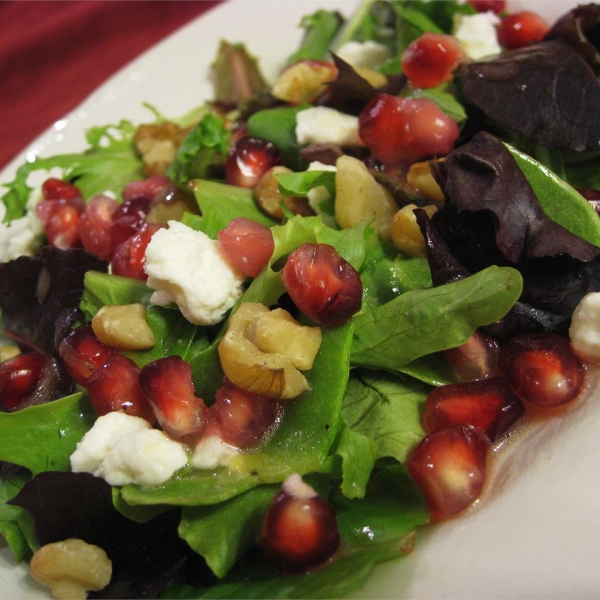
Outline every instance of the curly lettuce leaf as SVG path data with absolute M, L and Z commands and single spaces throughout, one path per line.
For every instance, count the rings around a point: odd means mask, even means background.
M 6 207 L 5 223 L 23 216 L 26 211 L 26 205 L 33 189 L 27 182 L 31 174 L 40 171 L 49 171 L 56 168 L 62 170 L 64 178 L 76 184 L 82 192 L 84 199 L 88 200 L 95 195 L 108 191 L 119 197 L 125 184 L 144 177 L 143 164 L 133 145 L 133 136 L 136 128 L 130 121 L 122 120 L 119 124 L 94 127 L 90 128 L 86 135 L 89 148 L 82 153 L 65 154 L 44 158 L 37 158 L 32 162 L 25 163 L 18 169 L 14 180 L 7 185 L 8 191 L 0 198 Z
M 215 169 L 224 165 L 231 138 L 231 132 L 225 128 L 223 120 L 210 113 L 205 115 L 193 129 L 186 136 L 176 152 L 175 158 L 167 169 L 165 174 L 176 183 L 186 184 L 189 180 L 210 177 Z

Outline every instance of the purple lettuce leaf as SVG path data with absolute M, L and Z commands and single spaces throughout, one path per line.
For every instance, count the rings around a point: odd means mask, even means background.
M 434 284 L 439 285 L 481 270 L 493 264 L 516 267 L 521 273 L 524 281 L 523 292 L 515 308 L 498 324 L 490 328 L 488 332 L 500 338 L 526 331 L 567 331 L 572 313 L 584 294 L 600 290 L 600 249 L 553 222 L 544 213 L 530 185 L 510 153 L 498 139 L 487 133 L 479 133 L 468 143 L 454 150 L 442 161 L 432 163 L 432 173 L 444 191 L 445 205 L 433 215 L 431 222 L 417 210 L 417 220 L 426 239 L 427 255 Z
M 70 538 L 78 538 L 103 548 L 113 563 L 113 576 L 111 582 L 104 590 L 90 594 L 89 598 L 156 598 L 172 581 L 189 560 L 198 560 L 185 542 L 178 537 L 177 529 L 180 519 L 180 510 L 171 509 L 144 523 L 129 520 L 116 510 L 113 504 L 111 487 L 102 479 L 86 473 L 54 472 L 44 472 L 35 476 L 9 503 L 19 506 L 28 512 L 34 521 L 35 533 L 38 543 L 42 545 Z
M 502 126 L 519 133 L 532 142 L 545 146 L 579 151 L 600 149 L 600 84 L 593 69 L 578 51 L 569 44 L 560 40 L 548 40 L 528 47 L 505 53 L 491 60 L 468 63 L 461 67 L 459 74 L 465 98 L 491 119 Z
M 600 71 L 600 7 L 596 3 L 578 6 L 567 13 L 556 22 L 546 36 L 545 40 L 552 40 L 559 39 L 569 44 L 583 56 L 598 75 Z
M 15 260 L 0 264 L 0 306 L 4 328 L 7 334 L 20 342 L 25 343 L 49 356 L 54 354 L 62 338 L 71 328 L 76 318 L 84 287 L 84 275 L 89 270 L 107 271 L 107 263 L 82 249 L 61 250 L 47 246 L 42 248 L 39 257 L 20 257 Z

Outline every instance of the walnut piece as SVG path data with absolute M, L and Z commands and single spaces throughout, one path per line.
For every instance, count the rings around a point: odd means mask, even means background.
M 138 127 L 134 135 L 133 141 L 136 148 L 142 157 L 144 166 L 144 172 L 147 177 L 154 175 L 163 174 L 170 163 L 174 160 L 176 151 L 179 146 L 189 131 L 189 128 L 183 128 L 174 123 L 167 121 L 156 124 L 143 124 Z
M 54 597 L 59 599 L 80 600 L 86 599 L 89 591 L 99 591 L 109 584 L 112 574 L 112 563 L 102 548 L 88 543 L 80 539 L 72 538 L 66 540 L 45 545 L 35 552 L 30 563 L 30 569 L 32 577 L 41 584 L 50 587 Z

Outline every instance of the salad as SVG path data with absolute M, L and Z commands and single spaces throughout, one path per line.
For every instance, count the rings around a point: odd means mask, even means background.
M 421 418 L 427 396 L 459 380 L 451 349 L 464 346 L 481 326 L 506 349 L 514 335 L 532 327 L 565 334 L 578 300 L 594 289 L 593 268 L 599 229 L 593 207 L 571 185 L 593 197 L 593 148 L 558 146 L 523 127 L 505 121 L 468 84 L 485 77 L 478 69 L 515 67 L 508 52 L 493 63 L 459 59 L 450 79 L 432 87 L 410 86 L 400 74 L 395 52 L 364 76 L 397 86 L 393 94 L 369 91 L 340 52 L 334 64 L 323 60 L 329 47 L 342 48 L 342 41 L 373 39 L 389 51 L 391 25 L 394 45 L 418 39 L 426 29 L 449 33 L 453 13 L 475 16 L 473 7 L 455 4 L 367 4 L 345 23 L 336 14 L 323 12 L 306 21 L 306 41 L 289 62 L 288 76 L 299 64 L 320 76 L 335 73 L 340 87 L 331 86 L 329 103 L 361 103 L 362 109 L 344 107 L 343 115 L 361 114 L 363 125 L 376 111 L 362 113 L 369 101 L 403 97 L 409 106 L 443 111 L 445 127 L 464 137 L 442 150 L 390 149 L 385 135 L 317 148 L 312 140 L 300 154 L 295 126 L 316 97 L 285 97 L 295 89 L 281 76 L 275 102 L 243 49 L 223 45 L 216 63 L 217 100 L 184 119 L 137 129 L 130 122 L 91 131 L 91 150 L 84 155 L 54 157 L 23 167 L 4 198 L 8 220 L 22 218 L 31 195 L 25 184 L 30 171 L 62 168 L 63 178 L 44 180 L 44 203 L 60 202 L 65 213 L 37 210 L 45 220 L 44 234 L 51 245 L 35 256 L 2 265 L 2 308 L 7 334 L 25 350 L 37 349 L 29 370 L 43 375 L 1 415 L 5 435 L 3 489 L 6 501 L 3 533 L 17 557 L 25 559 L 42 544 L 73 538 L 96 542 L 112 557 L 112 581 L 97 597 L 152 597 L 319 595 L 342 596 L 359 587 L 375 564 L 411 550 L 415 528 L 443 515 L 414 481 L 420 478 L 410 466 L 426 430 Z M 143 414 L 146 423 L 156 420 L 185 457 L 173 476 L 157 483 L 144 479 L 116 482 L 108 463 L 87 473 L 74 458 L 99 413 L 105 412 L 86 377 L 78 380 L 67 351 L 79 348 L 75 335 L 101 336 L 99 327 L 111 328 L 104 307 L 142 306 L 154 341 L 144 348 L 104 338 L 112 364 L 131 360 L 141 372 L 139 382 L 155 408 Z M 489 247 L 489 225 L 478 220 L 470 248 L 445 250 L 454 227 L 467 228 L 447 209 L 443 219 L 419 212 L 419 225 L 431 249 L 426 257 L 412 247 L 397 248 L 395 215 L 405 203 L 429 207 L 436 192 L 426 194 L 405 175 L 408 165 L 428 163 L 429 154 L 449 156 L 431 169 L 450 206 L 478 201 L 461 191 L 476 189 L 464 164 L 485 164 L 488 174 L 506 170 L 511 179 L 485 179 L 484 187 L 518 185 L 533 228 L 552 232 L 534 247 L 559 244 L 525 265 L 513 254 L 520 235 L 505 206 L 493 206 L 498 219 L 507 218 L 508 249 Z M 263 236 L 266 227 L 274 239 L 266 258 L 249 268 L 247 253 L 233 271 L 244 275 L 239 294 L 216 320 L 190 311 L 189 294 L 183 300 L 158 267 L 167 254 L 181 259 L 194 240 L 165 253 L 156 242 L 166 231 L 201 232 L 224 247 L 241 236 Z M 260 551 L 254 548 L 264 514 L 282 488 L 284 496 L 319 493 L 335 509 L 338 530 L 328 554 L 312 564 L 273 566 L 262 554 L 273 554 L 264 531 Z M 224 350 L 250 307 L 262 314 L 277 305 L 294 333 L 274 336 L 278 340 L 321 332 L 317 350 L 299 375 L 248 389 L 248 371 L 257 367 Z M 142 196 L 161 196 L 151 243 L 141 272 L 130 242 L 125 266 L 102 250 L 101 239 L 76 230 L 88 252 L 67 250 L 65 216 L 94 214 L 70 201 L 81 193 L 90 204 L 112 210 L 110 199 L 90 200 L 108 188 L 129 207 Z M 228 437 L 217 409 L 219 397 L 234 402 L 230 384 L 272 402 L 264 403 L 268 423 L 248 442 Z M 227 157 L 238 149 L 270 167 L 273 159 L 292 169 L 277 175 L 275 188 L 290 200 L 271 204 Z M 332 264 L 344 273 L 344 299 L 330 312 L 324 302 L 308 303 L 302 292 L 326 277 Z M 168 415 L 170 386 L 184 387 L 179 397 L 202 399 L 190 430 Z M 220 61 L 240 60 L 254 92 L 240 104 L 238 83 L 218 76 Z M 153 147 L 175 139 L 176 154 L 157 168 Z M 292 266 L 305 266 L 307 245 L 321 271 L 306 280 Z M 468 429 L 479 446 L 506 433 Z M 357 181 L 373 190 L 367 204 L 353 193 Z M 487 364 L 483 372 L 462 378 L 498 381 Z M 506 379 L 510 370 L 506 363 L 519 352 L 505 350 L 500 366 Z M 519 401 L 502 410 L 520 422 Z M 569 351 L 576 379 L 586 372 Z M 207 428 L 220 443 L 206 452 Z M 257 338 L 235 337 L 229 351 Z M 235 242 L 226 257 L 232 262 L 240 258 Z M 534 201 L 548 199 L 545 219 Z M 131 477 L 135 468 L 121 461 L 119 469 Z M 570 292 L 548 300 L 554 287 Z M 301 475 L 314 491 L 307 492 L 296 476 Z M 153 228 L 133 223 L 136 234 Z M 64 525 L 64 513 L 81 516 Z M 584 383 L 568 386 L 579 394 Z M 313 196 L 310 211 L 302 199 Z M 338 205 L 346 192 L 351 203 Z M 298 380 L 301 392 L 288 390 Z M 552 51 L 542 55 L 552 65 Z M 336 173 L 323 166 L 335 162 Z

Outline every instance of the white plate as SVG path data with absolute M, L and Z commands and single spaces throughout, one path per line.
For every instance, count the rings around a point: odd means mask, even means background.
M 509 452 L 498 467 L 490 491 L 473 511 L 457 520 L 420 531 L 414 552 L 408 557 L 379 566 L 364 588 L 356 592 L 354 598 L 459 599 L 539 598 L 600 598 L 600 408 L 595 405 L 600 389 L 595 389 L 566 416 L 546 422 L 529 431 L 514 452 Z M 69 115 L 57 122 L 0 173 L 0 184 L 11 180 L 17 167 L 28 157 L 82 150 L 86 128 L 128 118 L 138 122 L 151 120 L 152 115 L 141 103 L 147 100 L 164 114 L 175 117 L 187 112 L 212 94 L 207 72 L 221 38 L 246 43 L 250 51 L 261 58 L 261 65 L 268 78 L 275 74 L 282 58 L 295 49 L 303 32 L 297 26 L 301 16 L 320 8 L 338 8 L 348 15 L 357 2 L 353 0 L 229 0 L 183 28 L 119 72 Z M 9 549 L 0 549 L 0 598 L 19 600 L 50 597 L 47 591 L 29 580 L 26 567 L 15 565 Z M 545 14 L 550 22 L 576 3 L 569 0 L 511 0 L 510 9 L 531 8 Z

